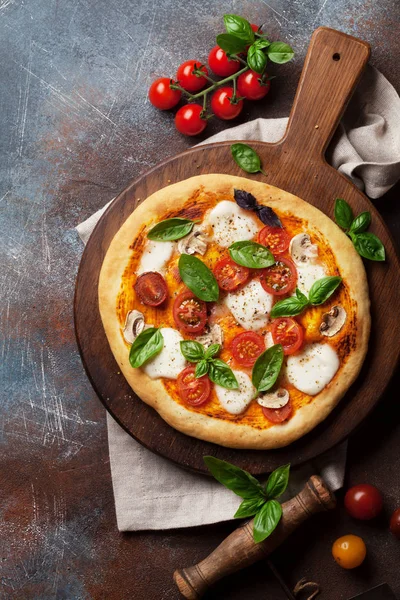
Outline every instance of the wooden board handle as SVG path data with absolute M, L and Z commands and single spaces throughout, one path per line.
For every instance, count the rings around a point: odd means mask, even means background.
M 309 162 L 310 158 L 322 158 L 325 150 L 332 136 L 358 82 L 370 56 L 370 47 L 367 43 L 338 31 L 321 26 L 313 33 L 301 75 L 285 136 L 281 142 L 284 147 L 284 151 L 295 155 L 299 158 Z
M 304 521 L 313 514 L 334 508 L 336 504 L 335 498 L 320 477 L 313 475 L 299 494 L 284 504 L 282 519 L 273 533 L 263 542 L 258 544 L 253 541 L 253 520 L 238 528 L 223 541 L 209 556 L 196 565 L 175 571 L 174 580 L 182 595 L 189 600 L 196 600 L 202 597 L 209 587 L 218 580 L 225 576 L 237 571 L 267 556 L 276 548 Z

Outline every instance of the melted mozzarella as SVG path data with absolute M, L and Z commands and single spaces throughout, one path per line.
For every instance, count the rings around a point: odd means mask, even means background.
M 238 323 L 242 325 L 245 329 L 257 330 L 266 325 L 269 320 L 269 314 L 271 310 L 274 297 L 266 292 L 259 281 L 254 279 L 238 291 L 227 294 L 224 301 L 227 306 L 230 310 Z
M 162 377 L 172 379 L 176 379 L 181 371 L 185 368 L 186 362 L 180 350 L 180 342 L 184 339 L 177 330 L 170 328 L 161 328 L 160 330 L 164 340 L 164 346 L 160 353 L 146 363 L 143 367 L 144 372 L 152 379 L 156 379 Z
M 256 391 L 249 377 L 246 373 L 239 371 L 233 371 L 234 375 L 235 375 L 239 385 L 239 389 L 232 390 L 224 388 L 216 384 L 215 389 L 218 399 L 222 407 L 228 412 L 236 415 L 242 413 L 247 408 L 251 401 L 255 396 Z
M 339 367 L 339 359 L 334 349 L 328 344 L 313 343 L 305 347 L 301 353 L 288 356 L 286 373 L 290 383 L 299 390 L 310 395 L 316 395 L 330 382 L 336 373 Z
M 142 255 L 137 271 L 138 276 L 139 275 L 146 272 L 158 272 L 163 274 L 165 270 L 166 264 L 171 258 L 174 248 L 174 242 L 164 242 L 149 240 Z
M 312 286 L 317 280 L 322 278 L 326 276 L 326 272 L 324 266 L 319 263 L 309 263 L 302 266 L 297 266 L 298 279 L 297 286 L 301 291 L 308 296 L 310 290 Z
M 258 230 L 256 223 L 249 215 L 234 202 L 225 200 L 218 203 L 216 207 L 211 210 L 207 220 L 213 231 L 213 238 L 218 244 L 224 247 L 228 247 L 232 244 L 237 241 L 249 240 L 254 237 Z

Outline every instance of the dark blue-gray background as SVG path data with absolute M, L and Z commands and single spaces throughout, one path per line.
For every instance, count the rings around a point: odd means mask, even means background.
M 270 70 L 278 76 L 265 102 L 248 104 L 238 122 L 260 116 L 285 117 L 289 112 L 310 35 L 318 25 L 327 25 L 363 38 L 372 45 L 372 62 L 399 88 L 400 13 L 398 0 L 240 1 L 130 0 L 0 0 L 0 291 L 1 295 L 0 468 L 0 598 L 116 598 L 176 598 L 170 575 L 175 567 L 201 559 L 233 526 L 228 525 L 168 533 L 121 535 L 116 531 L 109 469 L 104 410 L 97 400 L 84 373 L 74 342 L 72 311 L 74 281 L 83 247 L 73 227 L 110 199 L 132 179 L 161 160 L 192 145 L 194 140 L 181 137 L 174 129 L 173 114 L 155 111 L 146 98 L 151 80 L 162 75 L 173 76 L 179 63 L 190 58 L 205 61 L 218 33 L 222 31 L 222 14 L 235 12 L 264 27 L 271 39 L 288 41 L 296 50 L 295 62 Z M 337 573 L 329 558 L 329 540 L 291 560 L 292 581 L 305 573 L 328 581 L 322 599 L 337 600 L 339 584 L 344 598 L 386 578 L 395 585 L 393 569 L 396 559 L 385 532 L 373 530 L 372 555 L 379 565 L 365 576 Z M 380 409 L 382 431 L 373 449 L 357 450 L 364 439 L 360 433 L 350 458 L 350 477 L 356 478 L 359 471 L 370 480 L 382 477 L 381 486 L 398 475 L 391 456 L 398 455 L 400 430 L 389 423 L 384 409 Z M 247 578 L 223 585 L 215 597 L 240 598 L 282 597 L 271 577 L 256 567 Z M 400 214 L 395 191 L 378 203 L 393 232 L 400 234 Z M 227 126 L 215 119 L 208 125 L 207 136 Z M 332 535 L 346 533 L 331 525 Z

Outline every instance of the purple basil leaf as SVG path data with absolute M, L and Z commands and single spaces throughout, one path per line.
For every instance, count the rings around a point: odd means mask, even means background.
M 255 209 L 260 220 L 266 225 L 272 227 L 276 227 L 283 228 L 282 224 L 280 220 L 272 208 L 266 206 L 262 206 L 258 205 Z
M 249 210 L 254 210 L 257 205 L 257 201 L 255 197 L 250 193 L 243 190 L 239 190 L 235 189 L 234 192 L 234 196 L 235 200 L 239 207 Z

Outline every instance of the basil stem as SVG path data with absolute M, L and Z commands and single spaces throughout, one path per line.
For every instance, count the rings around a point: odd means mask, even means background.
M 229 248 L 229 254 L 233 261 L 240 265 L 253 269 L 269 267 L 275 263 L 274 257 L 268 248 L 255 242 L 249 241 L 241 241 L 233 243 Z
M 207 302 L 217 301 L 219 297 L 219 289 L 218 284 L 212 272 L 201 260 L 194 256 L 185 254 L 181 254 L 178 264 L 180 276 L 185 285 L 200 299 Z
M 164 344 L 164 340 L 160 330 L 156 328 L 148 328 L 141 332 L 134 341 L 130 349 L 129 360 L 132 367 L 137 368 L 143 365 L 143 364 L 162 350 Z
M 180 239 L 190 233 L 194 225 L 194 222 L 190 220 L 181 218 L 171 218 L 162 221 L 157 224 L 148 232 L 147 237 L 152 240 L 161 241 L 172 241 Z
M 252 383 L 258 392 L 266 391 L 272 388 L 278 378 L 283 363 L 284 355 L 282 344 L 276 344 L 265 351 L 258 357 L 253 367 L 252 374 Z

